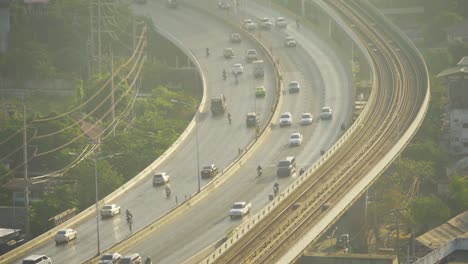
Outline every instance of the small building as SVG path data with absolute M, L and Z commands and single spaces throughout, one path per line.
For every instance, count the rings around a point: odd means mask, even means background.
M 445 70 L 438 74 L 437 77 L 442 77 L 446 79 L 448 99 L 449 135 L 449 150 L 450 154 L 460 156 L 468 155 L 468 56 L 461 59 L 456 66 Z
M 25 206 L 25 196 L 24 196 L 26 184 L 25 180 L 22 178 L 14 178 L 8 182 L 3 185 L 4 189 L 12 192 L 12 199 L 15 206 Z M 40 200 L 46 191 L 50 188 L 50 182 L 46 179 L 29 179 L 29 191 L 30 193 L 29 198 L 29 202 Z
M 426 249 L 424 255 L 418 255 L 419 259 L 413 262 L 417 264 L 432 263 L 467 263 L 468 259 L 468 210 L 451 219 L 445 223 L 423 234 L 416 238 L 417 243 L 418 243 Z
M 458 23 L 450 26 L 445 29 L 447 41 L 452 42 L 456 41 L 464 43 L 468 43 L 468 20 L 465 20 Z

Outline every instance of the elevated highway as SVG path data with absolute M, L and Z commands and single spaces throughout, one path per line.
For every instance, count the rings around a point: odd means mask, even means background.
M 276 163 L 287 155 L 296 155 L 298 167 L 307 168 L 320 157 L 320 148 L 328 149 L 342 133 L 340 125 L 350 119 L 352 114 L 352 89 L 349 68 L 346 61 L 330 48 L 333 44 L 323 41 L 309 29 L 304 28 L 299 31 L 292 25 L 285 30 L 274 29 L 270 32 L 261 31 L 261 41 L 267 47 L 272 44 L 273 55 L 280 58 L 280 74 L 285 78 L 283 85 L 294 78 L 300 78 L 302 88 L 299 94 L 281 94 L 278 112 L 291 111 L 294 117 L 294 126 L 281 128 L 277 124 L 279 118 L 273 118 L 272 124 L 261 139 L 257 147 L 247 154 L 246 159 L 225 174 L 226 178 L 220 178 L 205 189 L 204 197 L 151 224 L 143 231 L 110 249 L 123 254 L 137 252 L 144 256 L 150 256 L 159 263 L 181 263 L 216 243 L 229 232 L 241 224 L 249 221 L 250 215 L 242 220 L 230 220 L 228 213 L 233 202 L 240 200 L 249 200 L 253 203 L 252 213 L 258 212 L 269 202 L 268 196 L 272 191 L 273 182 L 277 181 L 283 189 L 299 176 L 280 178 L 276 177 Z M 184 14 L 175 17 L 170 13 L 161 13 L 157 3 L 150 3 L 142 12 L 151 17 L 162 26 L 166 24 L 180 24 L 170 31 L 177 39 L 186 32 L 197 30 L 198 24 L 193 22 L 193 29 L 186 21 L 193 21 L 197 18 L 223 14 L 211 1 L 197 1 L 200 5 L 195 9 L 182 5 L 175 12 Z M 273 18 L 279 13 L 267 10 L 260 6 L 248 4 L 241 7 L 237 15 L 233 15 L 226 21 L 237 27 L 245 17 L 253 17 L 254 13 L 265 14 Z M 287 147 L 288 135 L 295 131 L 299 131 L 304 134 L 305 141 L 302 146 L 294 148 Z M 311 111 L 315 117 L 313 125 L 309 127 L 297 126 L 298 116 L 302 111 Z M 322 121 L 317 117 L 322 105 L 334 106 L 335 115 L 332 120 Z M 301 41 L 296 49 L 285 48 L 283 42 L 285 35 L 292 35 Z M 215 50 L 211 49 L 212 54 L 220 54 L 224 47 L 233 45 L 228 43 L 228 37 L 232 30 L 225 33 L 225 42 Z M 255 167 L 259 164 L 263 165 L 264 171 L 261 177 L 256 176 Z M 224 20 L 214 19 L 213 23 L 225 23 Z M 293 24 L 294 18 L 282 14 Z
M 198 173 L 197 154 L 201 165 L 215 163 L 221 171 L 225 170 L 239 157 L 238 148 L 244 151 L 256 138 L 255 129 L 245 129 L 245 115 L 247 111 L 256 111 L 260 113 L 261 126 L 265 126 L 276 101 L 276 82 L 271 64 L 265 63 L 265 77 L 261 82 L 268 90 L 266 97 L 256 101 L 252 87 L 257 84 L 251 77 L 251 65 L 245 65 L 246 75 L 239 78 L 239 84 L 235 86 L 233 77 L 229 74 L 227 81 L 223 81 L 221 73 L 222 67 L 229 71 L 233 61 L 223 60 L 222 52 L 223 43 L 227 42 L 231 28 L 222 23 L 214 23 L 208 18 L 201 20 L 197 17 L 187 17 L 183 10 L 168 9 L 161 3 L 155 4 L 150 3 L 136 7 L 156 9 L 155 14 L 171 18 L 172 20 L 155 19 L 156 26 L 173 41 L 188 54 L 187 58 L 179 58 L 182 63 L 186 59 L 194 61 L 200 72 L 205 86 L 204 98 L 196 116 L 186 131 L 168 151 L 131 181 L 120 188 L 114 193 L 102 200 L 101 204 L 113 202 L 120 205 L 123 211 L 129 208 L 135 218 L 132 228 L 133 233 L 157 219 L 176 206 L 175 198 L 181 203 L 198 192 Z M 0 263 L 20 263 L 24 257 L 34 254 L 45 254 L 52 258 L 54 263 L 80 263 L 95 255 L 97 250 L 95 208 L 92 206 L 73 219 L 13 251 L 0 257 Z M 102 251 L 129 237 L 131 233 L 125 221 L 125 214 L 121 214 L 100 222 L 100 246 Z M 232 115 L 232 123 L 230 126 L 226 115 L 213 117 L 210 112 L 210 97 L 222 94 L 226 95 L 228 110 Z M 152 174 L 157 171 L 167 171 L 171 176 L 170 185 L 173 193 L 171 199 L 166 199 L 163 187 L 152 187 Z M 56 246 L 52 237 L 60 227 L 69 227 L 78 230 L 78 239 L 68 244 Z M 241 45 L 234 47 L 238 57 L 237 61 L 242 61 L 244 49 L 256 48 L 256 43 L 244 38 Z M 205 47 L 212 49 L 210 58 L 205 57 Z M 202 178 L 201 189 L 211 180 Z M 198 152 L 197 149 L 197 138 L 195 125 L 198 131 Z M 182 22 L 182 30 L 178 32 L 180 24 L 176 21 Z M 158 24 L 161 20 L 165 24 Z M 266 55 L 260 54 L 262 58 Z
M 421 55 L 405 36 L 393 26 L 365 1 L 328 1 L 316 1 L 329 13 L 337 17 L 337 21 L 367 49 L 369 58 L 374 70 L 373 87 L 371 98 L 362 114 L 339 142 L 302 178 L 286 190 L 265 209 L 260 214 L 256 215 L 227 241 L 216 249 L 203 263 L 290 263 L 312 242 L 316 240 L 351 205 L 394 159 L 405 146 L 416 132 L 423 120 L 429 104 L 429 83 L 427 70 Z
M 229 177 L 234 171 L 213 185 L 198 198 L 184 204 L 184 212 L 171 218 L 163 217 L 157 222 L 153 232 L 143 236 L 141 232 L 131 238 L 129 243 L 119 243 L 129 237 L 130 233 L 122 216 L 102 222 L 101 248 L 106 249 L 118 242 L 120 253 L 139 252 L 143 255 L 150 255 L 164 263 L 174 263 L 181 262 L 220 238 L 229 230 L 236 227 L 240 222 L 227 220 L 227 212 L 232 202 L 238 199 L 249 199 L 254 202 L 254 213 L 268 203 L 267 197 L 276 178 L 274 168 L 277 161 L 286 155 L 296 155 L 300 166 L 307 167 L 320 157 L 319 148 L 327 149 L 341 134 L 339 125 L 352 117 L 351 87 L 349 75 L 340 58 L 333 54 L 327 43 L 320 42 L 308 29 L 299 32 L 289 27 L 285 32 L 275 31 L 263 39 L 272 43 L 275 56 L 280 57 L 280 67 L 286 81 L 299 79 L 303 88 L 299 96 L 285 94 L 280 111 L 292 111 L 296 124 L 299 114 L 304 111 L 312 112 L 317 119 L 311 127 L 303 128 L 296 125 L 290 128 L 270 130 L 262 143 L 263 147 L 246 156 L 235 175 Z M 266 121 L 271 112 L 276 84 L 272 78 L 273 68 L 267 68 L 267 75 L 263 83 L 271 94 L 263 101 L 254 100 L 252 87 L 259 84 L 248 76 L 241 78 L 238 87 L 230 77 L 225 83 L 221 77 L 221 68 L 229 68 L 232 62 L 227 62 L 221 58 L 222 49 L 228 42 L 228 36 L 234 30 L 218 20 L 184 7 L 177 10 L 166 9 L 161 2 L 152 2 L 145 6 L 136 6 L 137 11 L 153 17 L 156 25 L 160 30 L 198 60 L 208 89 L 205 94 L 209 96 L 224 93 L 228 99 L 228 106 L 233 116 L 233 126 L 228 126 L 226 119 L 218 118 L 212 119 L 207 113 L 207 103 L 201 105 L 197 121 L 199 131 L 200 163 L 214 161 L 219 167 L 224 168 L 238 157 L 237 148 L 245 148 L 255 137 L 253 131 L 245 128 L 243 117 L 247 111 L 257 110 L 261 112 L 262 122 Z M 174 201 L 164 199 L 163 189 L 154 189 L 149 181 L 153 170 L 168 170 L 173 176 L 172 187 L 180 202 L 185 194 L 189 196 L 197 191 L 196 162 L 196 140 L 194 130 L 183 139 L 179 140 L 177 150 L 164 156 L 164 160 L 157 161 L 140 175 L 131 186 L 124 186 L 116 196 L 105 200 L 118 203 L 125 209 L 130 207 L 135 217 L 134 233 L 144 226 L 153 226 L 153 221 L 175 206 Z M 79 239 L 69 244 L 56 247 L 52 240 L 53 231 L 45 236 L 42 241 L 25 248 L 8 261 L 17 262 L 28 254 L 47 254 L 57 263 L 80 263 L 96 253 L 95 219 L 85 217 L 68 222 L 67 226 L 78 229 Z M 293 131 L 302 131 L 307 143 L 297 149 L 287 148 L 287 138 Z M 320 107 L 325 104 L 334 106 L 336 118 L 329 122 L 320 122 L 317 117 Z M 297 50 L 284 49 L 282 44 L 285 34 L 293 34 L 302 40 Z M 234 47 L 240 63 L 244 50 L 257 46 L 247 39 L 240 47 Z M 264 166 L 264 178 L 255 178 L 255 168 L 259 163 Z M 279 179 L 281 186 L 288 186 L 295 178 Z M 205 47 L 210 47 L 211 58 L 204 58 Z M 92 215 L 94 209 L 89 209 L 85 214 Z M 319 68 L 312 61 L 321 61 Z M 239 22 L 242 17 L 233 17 Z M 310 38 L 320 43 L 311 42 Z M 246 72 L 251 73 L 248 66 Z

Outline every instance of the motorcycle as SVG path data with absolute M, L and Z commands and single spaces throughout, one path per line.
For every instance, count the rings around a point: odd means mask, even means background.
M 275 183 L 273 187 L 274 195 L 276 196 L 278 194 L 279 190 L 279 184 L 277 183 Z
M 259 178 L 262 174 L 262 169 L 257 169 L 257 174 Z
M 171 196 L 171 192 L 170 188 L 166 186 L 165 190 L 166 196 L 166 198 L 169 198 Z
M 127 224 L 130 225 L 132 224 L 132 216 L 128 215 L 126 217 Z

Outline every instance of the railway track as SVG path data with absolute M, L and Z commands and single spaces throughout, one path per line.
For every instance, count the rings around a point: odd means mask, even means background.
M 369 50 L 375 70 L 373 94 L 367 105 L 370 111 L 365 112 L 358 127 L 337 152 L 333 153 L 331 157 L 291 194 L 284 199 L 276 208 L 219 257 L 215 263 L 274 263 L 313 226 L 328 211 L 323 209 L 325 203 L 334 203 L 344 196 L 346 192 L 374 167 L 399 139 L 403 131 L 409 128 L 421 108 L 427 89 L 427 77 L 424 65 L 414 51 L 389 29 L 382 29 L 372 13 L 363 1 L 346 1 L 326 0 L 325 2 L 335 10 L 352 28 Z

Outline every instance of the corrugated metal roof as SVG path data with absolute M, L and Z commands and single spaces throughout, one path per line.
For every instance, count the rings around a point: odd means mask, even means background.
M 459 66 L 468 66 L 468 56 L 466 56 L 462 58 L 457 64 Z
M 457 237 L 468 236 L 468 211 L 466 211 L 453 218 L 447 222 L 438 227 L 433 229 L 418 237 L 415 239 L 427 247 L 434 249 L 438 248 L 448 242 L 453 240 Z
M 455 74 L 467 74 L 468 72 L 468 66 L 457 66 L 445 70 L 438 74 L 437 77 L 444 77 Z

